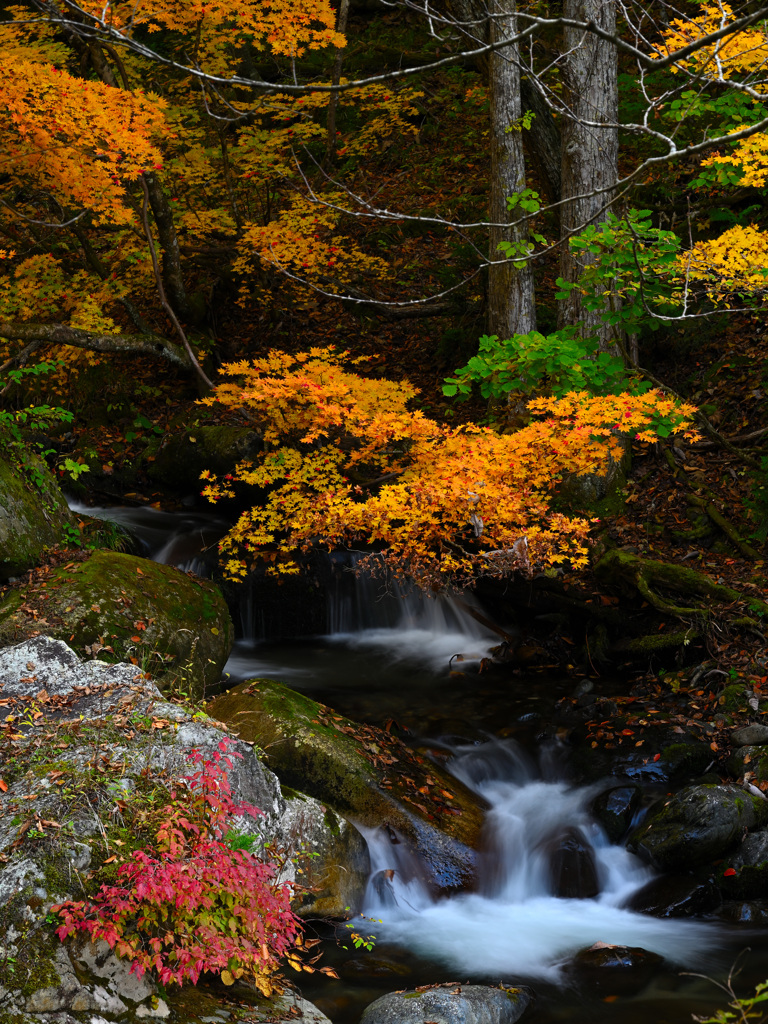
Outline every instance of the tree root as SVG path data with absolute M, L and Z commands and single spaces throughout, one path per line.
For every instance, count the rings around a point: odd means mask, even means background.
M 725 585 L 717 583 L 705 574 L 680 565 L 642 558 L 628 552 L 612 549 L 602 556 L 595 566 L 595 574 L 606 582 L 633 586 L 651 606 L 664 614 L 687 620 L 691 619 L 706 620 L 716 615 L 724 616 L 731 624 L 755 628 L 763 635 L 766 623 L 759 620 L 762 616 L 768 622 L 768 604 Z M 689 598 L 694 595 L 705 600 L 701 603 L 681 605 L 659 592 L 682 594 Z M 719 610 L 711 606 L 719 606 Z
M 690 493 L 686 494 L 688 505 L 701 509 L 715 526 L 722 531 L 734 547 L 739 551 L 742 556 L 751 560 L 756 560 L 760 558 L 759 552 L 744 540 L 730 521 L 719 511 L 714 503 L 715 495 L 707 488 L 702 485 L 696 485 L 696 490 L 706 492 L 706 497 Z M 671 451 L 667 447 L 664 451 L 665 459 L 676 479 L 688 489 L 688 483 L 675 460 Z
M 756 560 L 760 558 L 759 552 L 741 538 L 734 526 L 719 512 L 713 503 L 695 495 L 689 493 L 687 500 L 689 504 L 705 511 L 710 520 L 722 531 L 745 558 Z
M 611 652 L 633 655 L 639 655 L 652 654 L 672 648 L 676 648 L 687 645 L 700 636 L 700 632 L 692 626 L 687 629 L 668 633 L 654 633 L 626 640 L 614 645 Z

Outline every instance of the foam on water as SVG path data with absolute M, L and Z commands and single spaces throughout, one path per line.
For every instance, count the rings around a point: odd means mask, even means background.
M 490 803 L 478 873 L 478 891 L 433 899 L 410 855 L 391 841 L 384 829 L 365 832 L 373 866 L 362 913 L 377 922 L 370 928 L 379 941 L 393 942 L 469 976 L 488 978 L 539 977 L 555 982 L 563 979 L 562 966 L 573 954 L 598 942 L 644 948 L 657 953 L 675 964 L 700 968 L 723 941 L 718 929 L 703 922 L 655 918 L 623 908 L 628 897 L 653 877 L 652 871 L 623 847 L 612 845 L 587 810 L 596 788 L 574 788 L 562 781 L 544 779 L 512 742 L 493 742 L 456 753 L 453 773 Z M 601 892 L 589 900 L 553 896 L 546 839 L 575 831 L 593 855 Z

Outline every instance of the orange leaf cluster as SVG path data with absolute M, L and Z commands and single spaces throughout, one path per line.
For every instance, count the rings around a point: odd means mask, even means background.
M 274 351 L 263 359 L 224 367 L 235 380 L 221 385 L 206 403 L 239 411 L 263 431 L 265 450 L 258 462 L 243 462 L 227 481 L 206 473 L 204 494 L 212 500 L 231 493 L 234 479 L 264 489 L 264 500 L 243 515 L 221 545 L 230 556 L 226 569 L 232 578 L 242 578 L 258 558 L 274 572 L 297 572 L 296 554 L 318 544 L 330 548 L 370 544 L 394 573 L 412 576 L 421 586 L 467 585 L 482 575 L 498 575 L 524 565 L 586 564 L 589 522 L 553 510 L 552 499 L 564 474 L 595 472 L 609 455 L 620 457 L 623 437 L 629 433 L 643 440 L 656 440 L 653 423 L 660 420 L 687 431 L 693 410 L 656 393 L 597 397 L 581 392 L 559 399 L 536 399 L 529 407 L 540 418 L 515 433 L 502 435 L 482 426 L 447 427 L 407 407 L 417 393 L 409 384 L 366 378 L 342 367 L 346 354 L 318 349 L 294 355 Z

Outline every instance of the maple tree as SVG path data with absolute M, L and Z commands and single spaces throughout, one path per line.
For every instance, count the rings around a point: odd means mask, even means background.
M 332 87 L 322 71 L 345 50 L 345 37 L 335 28 L 337 15 L 328 0 L 191 4 L 168 0 L 100 5 L 89 1 L 64 8 L 11 5 L 1 26 L 8 71 L 5 127 L 10 165 L 0 229 L 7 237 L 4 310 L 7 360 L 28 355 L 45 344 L 77 346 L 98 351 L 145 351 L 185 365 L 210 358 L 202 337 L 219 275 L 206 264 L 222 255 L 246 308 L 270 299 L 273 271 L 296 282 L 290 294 L 296 303 L 312 304 L 306 285 L 331 295 L 393 290 L 394 266 L 361 238 L 347 214 L 384 214 L 368 201 L 313 168 L 314 154 L 324 150 L 330 89 L 337 88 L 357 122 L 333 150 L 354 168 L 374 151 L 415 138 L 418 91 L 405 84 L 412 70 L 347 81 L 335 72 Z M 664 37 L 637 49 L 616 34 L 609 3 L 599 37 L 590 26 L 591 9 L 574 4 L 563 21 L 506 1 L 490 20 L 466 0 L 456 0 L 438 24 L 465 37 L 492 76 L 486 95 L 493 135 L 491 218 L 477 227 L 491 233 L 489 309 L 499 335 L 534 330 L 530 259 L 557 239 L 530 236 L 531 219 L 540 212 L 519 204 L 505 208 L 524 185 L 523 147 L 529 143 L 547 165 L 555 199 L 563 198 L 566 233 L 602 216 L 612 200 L 616 146 L 595 143 L 606 165 L 587 197 L 580 175 L 590 175 L 584 150 L 595 139 L 594 114 L 614 139 L 615 83 L 597 89 L 608 105 L 599 115 L 581 65 L 598 59 L 608 68 L 622 48 L 638 61 L 646 78 L 657 64 L 689 77 L 708 65 L 714 44 L 727 56 L 754 50 L 755 14 L 746 28 L 728 28 L 729 7 L 705 7 L 702 17 L 674 21 Z M 525 83 L 514 69 L 519 36 L 556 28 L 565 32 L 560 63 L 567 80 L 567 97 L 559 100 L 544 71 L 531 64 Z M 562 327 L 586 318 L 601 337 L 610 335 L 600 318 L 580 304 L 580 288 L 561 301 Z M 176 322 L 177 342 L 147 325 L 140 311 L 156 305 L 158 289 L 165 314 L 194 333 L 192 346 Z M 760 60 L 744 58 L 714 82 L 755 89 Z M 591 256 L 564 245 L 563 278 L 572 284 Z M 258 67 L 260 54 L 284 63 L 280 81 L 266 81 Z M 630 126 L 658 143 L 666 137 L 641 121 Z M 563 174 L 554 174 L 552 148 L 562 148 Z M 649 110 L 668 104 L 663 90 L 648 98 Z M 124 330 L 126 311 L 139 333 Z M 721 45 L 709 41 L 719 31 L 726 32 Z M 45 124 L 49 106 L 58 116 Z M 162 250 L 156 271 L 154 249 Z M 568 154 L 582 152 L 575 165 Z
M 227 365 L 223 371 L 236 380 L 222 383 L 205 403 L 239 413 L 263 431 L 265 450 L 258 462 L 245 461 L 223 481 L 206 472 L 204 494 L 212 500 L 233 495 L 235 479 L 266 491 L 266 499 L 244 513 L 222 544 L 227 574 L 242 579 L 260 559 L 276 572 L 297 572 L 296 552 L 321 544 L 329 548 L 373 544 L 378 556 L 396 575 L 412 577 L 423 588 L 437 589 L 448 584 L 467 585 L 483 575 L 496 576 L 532 565 L 586 565 L 589 521 L 559 512 L 552 500 L 564 472 L 590 473 L 609 456 L 621 457 L 623 434 L 647 441 L 679 431 L 688 436 L 693 409 L 656 393 L 596 397 L 586 392 L 572 392 L 561 398 L 539 398 L 528 404 L 534 418 L 530 425 L 511 434 L 500 434 L 488 427 L 446 427 L 407 405 L 417 392 L 407 383 L 362 377 L 342 365 L 349 354 L 317 349 L 293 355 L 274 351 L 262 359 Z

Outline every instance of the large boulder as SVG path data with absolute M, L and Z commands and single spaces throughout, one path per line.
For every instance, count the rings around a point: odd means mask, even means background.
M 483 815 L 478 797 L 436 763 L 428 760 L 383 730 L 349 720 L 313 700 L 271 680 L 256 680 L 242 684 L 212 702 L 208 711 L 249 741 L 268 751 L 269 763 L 284 785 L 306 792 L 358 826 L 383 829 L 393 844 L 405 840 L 417 853 L 427 873 L 427 881 L 436 892 L 461 888 L 475 879 L 475 850 L 479 844 Z
M 13 441 L 5 431 L 0 430 L 0 582 L 18 576 L 39 563 L 45 549 L 51 547 L 66 547 L 72 536 L 78 537 L 75 521 L 53 475 L 41 456 L 21 442 Z
M 226 734 L 203 713 L 165 702 L 154 683 L 134 667 L 93 661 L 84 664 L 64 643 L 41 636 L 0 652 L 0 694 L 8 724 L 0 797 L 0 975 L 0 1020 L 21 1024 L 82 1024 L 82 1020 L 125 1024 L 190 1018 L 184 1007 L 185 989 L 160 992 L 151 976 L 130 974 L 130 962 L 117 958 L 105 942 L 60 941 L 54 932 L 50 907 L 65 900 L 93 896 L 102 881 L 114 881 L 114 864 L 141 842 L 134 833 L 142 811 L 129 828 L 132 801 L 139 808 L 151 808 L 154 791 L 161 804 L 194 769 L 187 757 L 193 748 L 210 756 Z M 245 815 L 236 821 L 237 832 L 259 844 L 273 844 L 285 828 L 282 818 L 286 806 L 277 779 L 259 760 L 251 745 L 231 740 L 232 765 L 227 774 L 236 800 L 257 804 L 264 813 L 257 820 Z M 293 1003 L 312 1024 L 328 1024 L 326 1017 L 301 999 L 285 996 L 269 1002 L 256 998 L 248 1016 L 255 1021 L 294 1021 Z M 194 1011 L 222 1015 L 215 995 L 195 990 Z M 238 1001 L 249 996 L 238 988 Z
M 671 871 L 684 871 L 707 863 L 724 855 L 734 848 L 745 833 L 768 822 L 768 801 L 736 786 L 728 785 L 697 785 L 687 787 L 666 801 L 663 806 L 651 811 L 647 818 L 630 834 L 627 844 L 629 849 L 643 857 L 660 870 Z
M 462 1024 L 515 1024 L 532 1003 L 532 992 L 524 987 L 498 987 L 449 983 L 407 991 L 389 993 L 368 1006 L 363 1013 L 360 1024 Z
M 251 428 L 228 425 L 196 425 L 175 434 L 168 434 L 163 438 L 148 465 L 147 472 L 151 480 L 176 490 L 197 492 L 201 490 L 200 475 L 205 470 L 221 475 L 233 472 L 238 463 L 252 459 L 263 450 L 262 436 Z
M 360 832 L 349 822 L 315 799 L 297 793 L 286 800 L 286 807 L 281 819 L 277 844 L 291 853 L 289 878 L 296 884 L 293 908 L 302 918 L 345 918 L 360 913 L 371 868 L 367 844 Z
M 233 630 L 226 604 L 215 584 L 192 577 L 170 566 L 161 565 L 136 556 L 109 551 L 97 551 L 90 554 L 75 555 L 67 565 L 37 569 L 28 579 L 9 588 L 0 604 L 0 643 L 10 644 L 42 632 L 71 644 L 86 655 L 102 652 L 116 659 L 133 657 L 142 668 L 150 668 L 164 685 L 200 697 L 207 685 L 218 682 L 232 646 Z

